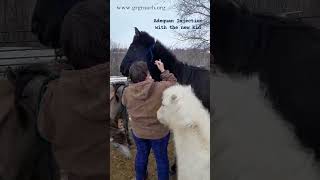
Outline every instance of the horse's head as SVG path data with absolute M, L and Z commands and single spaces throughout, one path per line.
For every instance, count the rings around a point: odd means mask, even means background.
M 38 38 L 41 43 L 47 46 L 55 48 L 60 47 L 60 42 L 59 44 L 60 36 L 60 31 L 62 22 L 64 17 L 67 13 L 73 6 L 75 4 L 81 0 L 37 0 L 33 13 L 32 20 L 32 31 Z
M 154 64 L 154 56 L 153 52 L 155 44 L 155 39 L 148 34 L 148 33 L 141 31 L 139 31 L 136 27 L 135 30 L 135 34 L 132 42 L 125 56 L 122 61 L 120 68 L 120 72 L 125 76 L 129 77 L 129 71 L 130 67 L 134 62 L 139 61 L 145 61 L 148 65 L 149 70 L 151 75 L 153 78 L 159 76 L 160 78 L 160 72 Z
M 127 158 L 131 158 L 131 155 L 129 147 L 131 143 L 130 142 L 128 128 L 128 116 L 125 107 L 122 105 L 121 100 L 124 88 L 125 88 L 125 84 L 123 83 L 118 83 L 110 85 L 110 143 L 122 154 Z
M 18 110 L 20 114 L 24 114 L 21 116 L 27 116 L 21 119 L 30 119 L 31 121 L 35 121 L 41 97 L 41 94 L 43 90 L 43 85 L 51 78 L 57 77 L 57 74 L 53 73 L 47 65 L 41 64 L 35 64 L 24 67 L 15 69 L 7 68 L 6 75 L 8 79 L 13 85 L 15 88 L 15 103 Z

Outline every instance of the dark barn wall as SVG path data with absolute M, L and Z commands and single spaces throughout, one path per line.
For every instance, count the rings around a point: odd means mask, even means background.
M 256 12 L 266 12 L 279 14 L 281 13 L 299 11 L 303 11 L 303 13 L 299 14 L 296 15 L 304 17 L 316 16 L 320 16 L 320 0 L 239 0 L 239 1 L 244 3 L 252 10 Z M 304 21 L 309 23 L 315 26 L 320 28 L 320 17 L 316 17 L 318 18 L 312 18 L 304 19 Z
M 36 37 L 32 35 L 31 30 L 31 21 L 33 9 L 35 4 L 36 0 L 0 0 L 0 47 L 7 46 L 39 46 L 39 44 Z

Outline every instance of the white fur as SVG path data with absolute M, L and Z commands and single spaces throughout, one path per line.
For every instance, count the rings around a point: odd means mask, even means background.
M 214 105 L 215 110 L 212 116 L 213 120 L 213 136 L 214 148 L 212 152 L 214 167 L 212 178 L 220 180 L 228 180 L 232 179 L 241 180 L 313 180 L 320 179 L 319 170 L 311 152 L 305 150 L 300 144 L 292 130 L 290 125 L 280 117 L 276 111 L 272 108 L 270 103 L 264 96 L 259 87 L 259 81 L 257 77 L 249 79 L 240 79 L 230 78 L 226 76 L 213 76 L 211 79 L 211 91 L 213 92 L 211 101 Z
M 208 111 L 203 106 L 199 99 L 195 95 L 191 87 L 191 86 L 174 85 L 163 92 L 162 107 L 158 110 L 157 115 L 160 122 L 168 126 L 173 132 L 177 158 L 177 166 L 178 180 L 210 180 L 210 116 Z

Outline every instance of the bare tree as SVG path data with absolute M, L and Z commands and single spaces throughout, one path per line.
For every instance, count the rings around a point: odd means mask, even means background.
M 210 0 L 177 0 L 177 2 L 174 6 L 180 17 L 180 19 L 199 19 L 202 21 L 200 22 L 196 22 L 195 25 L 199 27 L 200 25 L 201 29 L 192 29 L 181 32 L 176 31 L 179 40 L 183 41 L 187 41 L 191 43 L 193 48 L 198 48 L 209 49 L 210 45 Z
M 116 42 L 111 39 L 110 40 L 110 50 L 116 49 L 120 49 L 120 44 Z
M 114 75 L 121 76 L 120 70 L 120 65 L 123 58 L 127 50 L 128 49 L 121 48 L 120 42 L 119 44 L 111 39 L 110 40 L 110 75 Z

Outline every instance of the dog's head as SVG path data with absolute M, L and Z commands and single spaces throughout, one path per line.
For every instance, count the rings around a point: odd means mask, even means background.
M 190 85 L 189 86 L 175 85 L 165 90 L 162 97 L 162 104 L 160 108 L 157 113 L 158 120 L 163 124 L 169 127 L 170 128 L 180 128 L 189 127 L 193 125 L 190 108 L 191 110 L 194 105 L 196 104 L 193 103 L 199 103 L 198 101 L 194 101 L 196 97 Z

